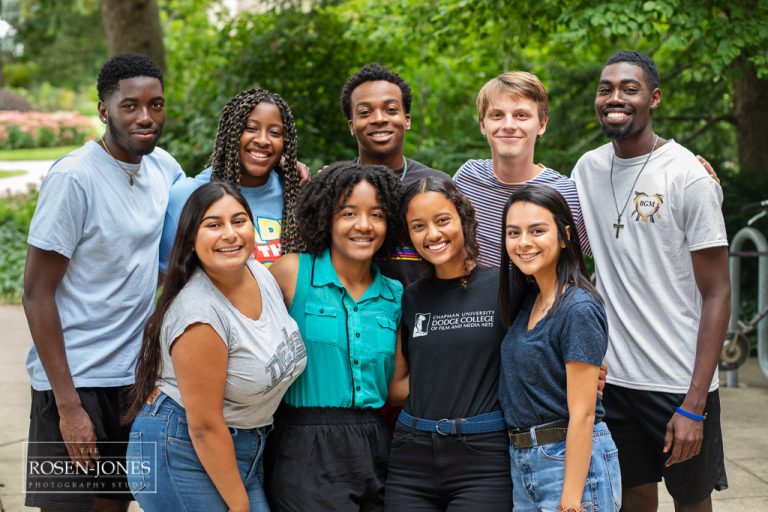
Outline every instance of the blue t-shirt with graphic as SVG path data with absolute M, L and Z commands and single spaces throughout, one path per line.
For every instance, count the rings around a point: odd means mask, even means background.
M 269 172 L 268 182 L 258 187 L 240 187 L 241 192 L 245 198 L 254 216 L 255 239 L 254 256 L 258 261 L 267 266 L 278 259 L 280 255 L 281 220 L 283 205 L 283 186 L 282 181 L 277 172 Z M 187 200 L 195 190 L 211 180 L 212 169 L 209 167 L 193 178 L 185 178 L 175 183 L 170 192 L 170 196 L 165 218 L 160 245 L 160 269 L 162 273 L 166 271 L 181 212 Z

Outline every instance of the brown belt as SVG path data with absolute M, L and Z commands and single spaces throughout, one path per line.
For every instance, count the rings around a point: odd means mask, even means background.
M 535 432 L 536 445 L 543 445 L 562 441 L 566 439 L 567 431 L 567 421 L 561 421 L 534 428 Z M 529 448 L 535 445 L 529 429 L 509 429 L 508 433 L 511 445 L 517 449 Z

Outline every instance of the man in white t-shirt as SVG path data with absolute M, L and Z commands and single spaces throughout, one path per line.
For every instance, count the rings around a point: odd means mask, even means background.
M 727 488 L 720 428 L 717 365 L 728 319 L 730 295 L 726 233 L 721 210 L 722 190 L 690 151 L 653 133 L 651 116 L 661 101 L 657 68 L 650 58 L 636 52 L 619 52 L 606 61 L 598 83 L 595 106 L 598 121 L 612 142 L 583 155 L 573 171 L 597 272 L 597 287 L 604 298 L 610 326 L 610 340 L 606 361 L 610 370 L 603 399 L 608 424 L 619 449 L 623 489 L 622 511 L 650 511 L 658 508 L 657 483 L 663 478 L 678 511 L 711 511 L 711 491 Z
M 121 424 L 126 388 L 132 384 L 145 323 L 152 310 L 158 278 L 158 247 L 170 186 L 183 174 L 178 162 L 156 145 L 165 121 L 163 74 L 148 57 L 136 54 L 121 54 L 110 59 L 101 69 L 97 82 L 99 119 L 108 126 L 100 141 L 91 141 L 55 162 L 44 180 L 30 228 L 24 282 L 24 308 L 34 344 L 26 361 L 32 389 L 25 505 L 56 510 L 125 510 L 132 499 L 122 470 L 130 426 Z M 55 473 L 38 469 L 57 463 L 60 469 Z

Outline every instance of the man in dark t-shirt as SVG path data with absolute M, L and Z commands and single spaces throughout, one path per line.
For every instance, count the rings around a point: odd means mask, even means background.
M 411 127 L 410 109 L 412 101 L 412 90 L 403 78 L 378 63 L 370 63 L 348 78 L 342 89 L 340 98 L 342 111 L 347 119 L 351 135 L 356 138 L 358 145 L 358 161 L 363 164 L 374 164 L 386 166 L 399 176 L 404 186 L 426 177 L 451 178 L 445 173 L 431 168 L 417 161 L 404 157 L 403 150 L 405 134 Z M 406 286 L 424 275 L 424 265 L 417 253 L 410 247 L 399 247 L 394 259 L 376 262 L 385 276 L 399 280 Z

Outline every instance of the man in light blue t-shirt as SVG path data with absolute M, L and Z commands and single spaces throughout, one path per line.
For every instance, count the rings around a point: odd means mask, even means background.
M 98 74 L 99 116 L 108 127 L 99 142 L 91 141 L 55 162 L 44 180 L 29 232 L 23 304 L 34 343 L 26 362 L 33 389 L 27 472 L 26 506 L 60 510 L 125 510 L 131 497 L 124 477 L 114 471 L 124 457 L 129 428 L 120 424 L 125 388 L 134 382 L 134 369 L 142 338 L 144 325 L 152 309 L 158 277 L 158 245 L 171 184 L 184 174 L 176 161 L 163 150 L 155 147 L 165 121 L 163 76 L 155 64 L 143 55 L 123 54 L 110 59 Z M 37 470 L 50 461 L 64 468 L 57 475 Z

